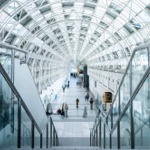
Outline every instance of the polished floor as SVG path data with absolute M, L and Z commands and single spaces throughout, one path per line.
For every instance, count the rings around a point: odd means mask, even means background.
M 52 101 L 54 115 L 52 115 L 52 118 L 58 134 L 60 147 L 61 146 L 89 146 L 90 144 L 90 131 L 93 126 L 96 114 L 95 107 L 92 111 L 90 108 L 90 104 L 89 101 L 85 101 L 85 95 L 87 94 L 88 90 L 84 88 L 83 89 L 83 85 L 79 85 L 77 84 L 78 80 L 78 78 L 71 77 L 70 80 L 70 86 L 65 89 L 65 92 L 62 91 L 64 90 L 60 90 L 59 94 L 57 99 Z M 60 108 L 61 110 L 63 102 L 64 103 L 67 103 L 69 107 L 68 112 L 68 116 L 67 118 L 63 116 L 59 115 L 56 114 L 57 109 Z M 85 119 L 83 116 L 85 106 L 87 109 L 87 116 Z M 76 108 L 76 101 L 77 97 L 79 100 L 79 106 L 80 107 Z M 90 97 L 92 97 L 92 95 L 90 92 Z

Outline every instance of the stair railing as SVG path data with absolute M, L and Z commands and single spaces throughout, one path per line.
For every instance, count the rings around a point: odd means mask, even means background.
M 120 129 L 121 119 L 122 119 L 125 114 L 126 116 L 127 110 L 131 109 L 130 110 L 130 127 L 131 131 L 130 136 L 130 148 L 133 149 L 135 148 L 135 135 L 134 128 L 133 109 L 133 103 L 134 99 L 138 93 L 141 89 L 144 83 L 145 83 L 149 76 L 150 72 L 150 48 L 149 44 L 145 44 L 147 45 L 141 46 L 135 49 L 130 59 L 128 64 L 124 75 L 121 81 L 118 89 L 113 99 L 113 101 L 109 110 L 108 113 L 101 110 L 100 114 L 99 115 L 99 121 L 98 119 L 99 124 L 98 125 L 96 121 L 94 124 L 93 129 L 91 129 L 90 138 L 91 142 L 91 146 L 95 146 L 95 142 L 97 147 L 98 146 L 102 148 L 106 148 L 106 143 L 107 145 L 108 143 L 107 148 L 112 148 L 113 144 L 112 139 L 115 140 L 112 138 L 114 131 L 117 135 L 116 136 L 116 144 L 117 142 L 116 148 L 120 149 L 121 147 L 120 134 Z M 141 77 L 139 83 L 137 79 L 135 86 L 133 88 L 132 81 L 132 75 L 134 78 L 133 69 L 132 71 L 133 60 L 136 54 L 137 51 L 142 52 L 142 50 L 145 51 L 147 58 L 148 63 L 144 72 Z M 121 107 L 120 96 L 120 90 L 123 84 L 127 74 L 129 75 L 130 85 L 131 86 L 130 97 L 128 98 L 124 107 Z M 116 118 L 112 115 L 114 115 L 114 110 L 113 110 L 115 102 L 118 102 L 118 107 L 117 105 L 118 111 L 118 115 Z M 97 139 L 96 135 L 97 133 L 96 134 L 97 131 L 99 135 Z M 108 138 L 106 139 L 106 133 Z M 142 54 L 138 56 L 141 57 Z M 148 84 L 150 83 L 148 79 Z M 95 141 L 98 139 L 98 142 Z M 102 136 L 103 133 L 103 138 Z M 103 124 L 103 128 L 102 126 Z
M 1 64 L 0 62 L 0 86 L 2 86 L 3 91 L 0 91 L 0 104 L 1 102 L 0 110 L 1 108 L 0 113 L 3 113 L 6 106 L 9 108 L 8 120 L 4 120 L 7 121 L 7 126 L 3 126 L 3 129 L 1 129 L 0 136 L 3 140 L 0 143 L 0 148 L 12 147 L 15 148 L 23 148 L 24 146 L 28 146 L 32 148 L 36 147 L 45 148 L 46 148 L 59 145 L 59 141 L 56 129 L 51 118 L 52 117 L 48 118 L 46 125 L 45 123 L 45 128 L 41 131 L 40 127 L 39 126 L 27 107 L 8 75 Z M 11 135 L 12 139 L 8 139 L 5 135 L 4 133 L 8 133 L 6 134 Z M 23 129 L 28 129 L 30 134 L 27 135 L 25 130 Z M 10 127 L 11 131 L 7 129 Z M 4 114 L 0 114 L 1 117 Z M 35 143 L 37 139 L 38 143 Z M 12 143 L 11 141 L 16 141 Z M 31 141 L 27 143 L 26 141 Z M 35 144 L 40 144 L 41 145 L 37 145 Z M 2 123 L 2 119 L 1 121 L 0 123 Z M 44 132 L 46 133 L 44 136 Z M 31 136 L 27 137 L 29 135 Z M 49 135 L 50 132 L 50 137 Z

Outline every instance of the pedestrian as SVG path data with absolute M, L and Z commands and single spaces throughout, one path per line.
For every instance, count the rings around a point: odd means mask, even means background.
M 70 82 L 68 79 L 68 87 L 69 89 Z
M 88 101 L 89 99 L 89 94 L 87 93 L 85 97 L 85 100 Z
M 60 107 L 57 111 L 57 114 L 61 114 L 61 110 Z
M 79 103 L 79 99 L 77 97 L 76 102 L 76 108 L 78 108 Z
M 68 115 L 68 108 L 69 108 L 67 104 L 66 102 L 64 108 L 65 106 L 65 116 L 67 119 Z
M 85 106 L 84 108 L 83 117 L 86 118 L 87 116 L 87 107 Z
M 52 106 L 50 102 L 49 104 L 48 102 L 46 110 L 46 114 L 49 115 L 53 114 Z
M 91 96 L 90 103 L 90 109 L 93 110 L 93 103 L 94 101 L 92 97 Z
M 65 90 L 65 86 L 62 86 L 63 92 L 64 94 Z
M 63 102 L 62 106 L 61 115 L 64 116 L 65 112 L 65 107 L 64 109 L 65 104 Z

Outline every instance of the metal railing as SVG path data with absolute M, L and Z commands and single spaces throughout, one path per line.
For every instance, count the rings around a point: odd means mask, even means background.
M 139 126 L 136 125 L 136 121 L 134 113 L 136 109 L 135 106 L 137 102 L 141 104 L 145 102 L 143 102 L 138 99 L 140 98 L 142 92 L 144 91 L 145 97 L 141 97 L 145 100 L 150 100 L 150 94 L 149 90 L 150 86 L 150 52 L 150 45 L 146 44 L 135 49 L 130 59 L 124 75 L 121 81 L 110 108 L 108 112 L 106 112 L 102 110 L 98 113 L 93 127 L 91 130 L 90 137 L 90 142 L 91 146 L 98 146 L 105 149 L 106 148 L 118 148 L 116 149 L 124 148 L 128 148 L 132 149 L 137 148 L 142 148 L 144 147 L 146 149 L 150 147 L 147 141 L 143 147 L 144 140 L 146 139 L 150 139 L 150 137 L 144 134 L 142 130 L 146 128 L 144 124 L 144 120 Z M 135 63 L 136 64 L 135 60 L 139 60 L 137 59 L 142 57 L 142 49 L 144 52 L 144 59 L 147 59 L 147 63 L 146 67 L 144 66 L 145 69 L 141 71 L 138 79 L 134 83 L 133 80 L 135 76 L 136 78 L 136 71 L 134 72 L 133 64 Z M 128 88 L 129 94 L 127 100 L 125 101 L 125 97 L 122 96 L 121 90 L 124 89 L 123 87 L 125 83 L 126 79 L 128 79 L 129 85 L 129 90 Z M 148 113 L 144 112 L 144 107 L 140 106 L 138 107 L 143 107 L 138 111 L 140 112 L 141 110 L 141 116 L 144 117 L 145 115 L 149 116 L 148 118 L 150 122 L 150 117 Z M 117 103 L 117 111 L 118 109 L 117 115 L 114 115 L 114 108 Z M 139 130 L 141 135 L 139 135 L 138 136 Z M 138 144 L 140 140 L 141 144 Z M 127 78 L 127 74 L 128 76 L 130 78 Z M 127 142 L 129 142 L 127 147 Z M 129 122 L 127 125 L 127 121 Z M 134 107 L 133 105 L 134 102 Z M 129 132 L 126 131 L 128 130 Z
M 43 148 L 48 148 L 53 146 L 57 146 L 59 145 L 59 141 L 56 129 L 51 118 L 51 116 L 47 119 L 47 123 L 45 124 L 45 128 L 41 131 L 40 127 L 39 126 L 27 107 L 8 75 L 1 64 L 0 62 L 0 86 L 2 86 L 2 90 L 0 96 L 1 101 L 0 112 L 5 112 L 5 106 L 7 106 L 9 110 L 9 113 L 8 120 L 4 120 L 7 121 L 7 126 L 3 126 L 3 130 L 2 128 L 1 131 L 4 130 L 4 132 L 0 132 L 0 137 L 4 138 L 2 139 L 4 140 L 0 142 L 0 148 L 11 147 L 21 148 L 25 145 L 22 144 L 25 143 L 26 139 L 31 142 L 26 143 L 26 146 L 30 146 L 32 148 L 37 147 L 36 143 L 35 145 L 36 138 L 39 144 L 38 147 Z M 5 132 L 10 135 L 11 139 L 8 140 L 4 133 L 6 133 Z M 28 133 L 31 136 L 27 137 L 28 136 L 24 130 L 25 129 L 29 131 Z M 12 130 L 8 133 L 8 127 Z M 3 124 L 3 120 L 2 118 L 0 124 Z M 8 98 L 9 96 L 14 98 Z M 17 142 L 12 142 L 12 141 L 16 141 Z M 36 135 L 35 131 L 37 131 Z

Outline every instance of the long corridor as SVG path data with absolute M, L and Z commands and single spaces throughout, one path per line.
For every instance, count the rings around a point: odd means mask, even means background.
M 71 77 L 70 80 L 70 84 L 69 89 L 67 86 L 64 93 L 62 89 L 60 92 L 59 92 L 57 100 L 52 101 L 54 115 L 52 115 L 52 118 L 58 134 L 59 140 L 59 145 L 62 146 L 89 146 L 90 144 L 90 130 L 93 126 L 96 114 L 95 108 L 95 106 L 93 110 L 90 109 L 90 105 L 89 101 L 85 101 L 85 95 L 87 94 L 88 90 L 84 88 L 83 89 L 83 85 L 77 85 L 78 79 L 78 78 Z M 57 109 L 60 108 L 61 110 L 63 102 L 64 103 L 67 103 L 69 107 L 68 112 L 68 117 L 66 118 L 60 115 L 56 114 Z M 83 116 L 84 108 L 87 107 L 87 116 L 85 119 Z M 80 107 L 76 108 L 76 101 L 77 97 L 79 100 L 79 106 Z M 90 96 L 89 100 L 92 96 L 92 95 L 90 92 Z

